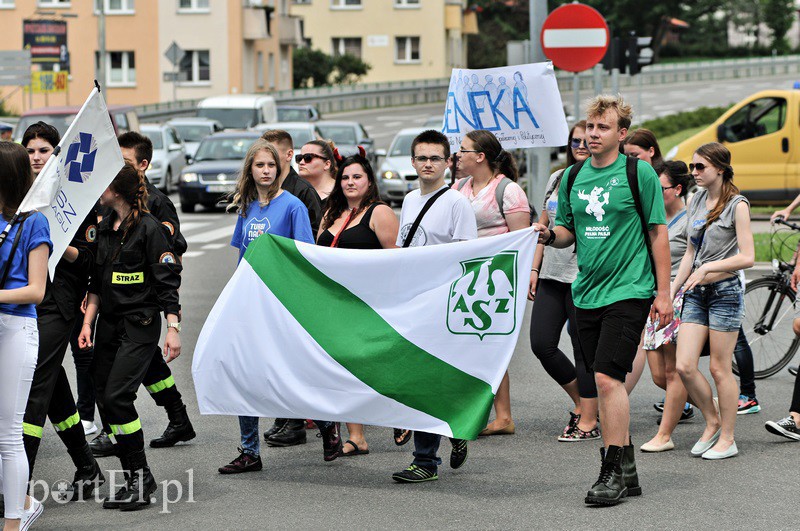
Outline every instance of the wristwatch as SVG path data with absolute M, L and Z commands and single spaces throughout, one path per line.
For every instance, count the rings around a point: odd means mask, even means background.
M 176 332 L 180 333 L 181 329 L 181 324 L 177 322 L 173 323 L 168 323 L 167 325 L 167 329 L 173 328 L 177 331 Z
M 554 230 L 550 230 L 550 235 L 546 241 L 544 243 L 545 247 L 550 245 L 554 242 L 556 238 L 556 234 Z

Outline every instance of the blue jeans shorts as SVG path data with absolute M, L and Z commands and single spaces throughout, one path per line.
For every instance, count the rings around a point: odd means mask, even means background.
M 697 286 L 685 294 L 681 318 L 683 323 L 691 323 L 705 326 L 712 330 L 724 332 L 737 332 L 744 316 L 744 294 L 741 282 L 738 276 L 729 278 L 709 284 Z

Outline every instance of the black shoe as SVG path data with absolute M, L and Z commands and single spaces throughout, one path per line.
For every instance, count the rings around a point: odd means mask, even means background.
M 413 464 L 402 471 L 393 474 L 392 479 L 398 482 L 405 483 L 417 483 L 438 480 L 437 470 L 433 470 Z
M 266 442 L 268 439 L 282 429 L 282 428 L 288 420 L 284 418 L 276 418 L 271 428 L 264 432 L 264 438 Z
M 664 401 L 660 401 L 662 402 L 654 403 L 653 405 L 654 409 L 659 412 L 662 412 L 663 414 L 664 406 Z
M 238 448 L 240 455 L 230 463 L 218 469 L 219 474 L 236 474 L 245 472 L 258 471 L 262 470 L 263 466 L 260 456 L 253 456 L 244 452 L 242 448 Z
M 324 461 L 333 461 L 340 455 L 343 445 L 340 435 L 340 423 L 335 421 L 331 426 L 324 430 L 320 428 L 320 432 L 318 436 L 323 439 Z
M 180 442 L 186 442 L 196 437 L 196 434 L 190 421 L 184 404 L 178 403 L 176 406 L 168 407 L 167 411 L 169 418 L 169 424 L 161 437 L 154 439 L 150 441 L 150 446 L 154 448 L 162 448 L 171 447 Z
M 451 438 L 450 440 L 452 447 L 450 458 L 450 467 L 453 469 L 459 469 L 465 462 L 468 455 L 468 445 L 466 440 L 457 439 Z
M 695 414 L 694 409 L 690 404 L 689 407 L 685 407 L 682 412 L 680 418 L 678 422 L 679 424 L 690 420 L 694 418 Z M 657 421 L 657 425 L 660 425 L 662 418 L 658 418 Z
M 782 436 L 795 441 L 800 441 L 800 427 L 795 422 L 791 415 L 778 421 L 769 421 L 765 424 L 765 428 L 771 433 Z
M 797 376 L 798 372 L 798 366 L 790 366 L 788 369 L 789 373 L 795 376 Z
M 105 431 L 101 431 L 94 439 L 88 443 L 94 457 L 107 457 L 116 455 L 116 448 L 115 446 Z
M 628 446 L 624 446 L 623 457 L 621 464 L 622 473 L 624 484 L 627 489 L 627 496 L 639 496 L 642 494 L 642 490 L 639 481 L 635 460 L 635 450 L 631 439 Z
M 105 478 L 87 443 L 82 448 L 76 449 L 68 449 L 68 453 L 71 457 L 76 467 L 76 470 L 72 484 L 67 488 L 63 495 L 62 501 L 83 501 L 91 499 L 94 490 L 98 488 L 105 483 Z
M 307 442 L 306 430 L 304 420 L 294 419 L 289 419 L 280 430 L 267 439 L 267 445 L 275 447 L 285 447 L 303 444 Z
M 129 470 L 129 476 L 126 485 L 126 490 L 123 496 L 116 498 L 120 511 L 134 511 L 150 505 L 151 501 L 151 497 L 157 489 L 157 485 L 148 465 L 146 459 L 144 449 L 128 454 L 127 459 Z
M 585 503 L 591 505 L 617 505 L 627 494 L 627 489 L 624 482 L 621 465 L 623 460 L 624 450 L 622 447 L 614 446 L 609 446 L 608 452 L 601 448 L 602 465 L 599 477 L 587 494 L 585 499 Z

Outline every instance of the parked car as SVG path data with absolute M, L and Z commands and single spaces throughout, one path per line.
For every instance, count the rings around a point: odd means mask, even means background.
M 734 105 L 709 126 L 676 146 L 665 155 L 667 159 L 683 161 L 689 164 L 696 149 L 703 144 L 710 142 L 720 142 L 730 150 L 735 174 L 735 184 L 750 201 L 771 204 L 789 203 L 800 191 L 800 160 L 798 147 L 800 143 L 800 90 L 767 90 L 750 95 Z
M 226 201 L 228 194 L 234 191 L 244 158 L 251 145 L 260 137 L 260 133 L 249 131 L 218 132 L 207 137 L 200 143 L 192 164 L 184 168 L 179 185 L 179 194 L 182 212 L 187 213 L 194 212 L 196 204 L 201 204 L 208 208 L 212 208 L 222 201 Z
M 374 146 L 374 141 L 369 136 L 364 128 L 360 123 L 353 121 L 340 121 L 325 120 L 315 122 L 324 139 L 332 140 L 335 144 L 342 156 L 346 156 L 358 153 L 357 146 L 362 145 L 367 153 L 367 158 L 373 167 L 377 167 L 377 157 Z
M 279 122 L 268 124 L 259 124 L 251 129 L 262 134 L 267 130 L 276 129 L 284 130 L 292 136 L 294 150 L 297 154 L 304 144 L 312 140 L 323 138 L 322 134 L 316 124 L 304 122 Z M 293 159 L 291 165 L 297 171 L 297 164 Z
M 321 119 L 321 115 L 315 106 L 311 105 L 278 105 L 277 108 L 279 122 L 313 122 Z
M 152 184 L 161 189 L 167 194 L 171 193 L 186 163 L 186 149 L 178 133 L 171 125 L 163 124 L 142 124 L 140 129 L 142 134 L 151 140 L 153 147 L 153 155 L 145 174 Z
M 441 130 L 443 127 L 443 116 L 431 116 L 424 122 L 423 127 L 425 130 L 430 129 Z
M 22 114 L 14 132 L 14 141 L 21 142 L 25 131 L 29 126 L 39 121 L 44 121 L 57 129 L 62 137 L 65 134 L 69 126 L 75 118 L 80 108 L 79 106 L 62 106 L 58 107 L 47 107 L 28 110 Z M 139 119 L 134 107 L 126 105 L 109 105 L 108 110 L 117 135 L 130 131 L 139 131 Z
M 183 141 L 186 148 L 186 154 L 193 158 L 200 143 L 207 135 L 224 130 L 222 123 L 217 120 L 199 117 L 181 117 L 169 120 L 167 124 L 175 128 Z
M 222 123 L 225 128 L 247 129 L 259 123 L 272 122 L 278 122 L 277 107 L 274 97 L 266 95 L 237 94 L 205 98 L 198 103 L 197 116 L 217 120 Z
M 385 157 L 376 176 L 380 198 L 390 204 L 394 202 L 401 203 L 407 193 L 419 187 L 418 175 L 412 164 L 411 144 L 414 138 L 423 131 L 429 129 L 426 127 L 404 128 L 395 136 L 391 143 L 388 151 L 378 150 L 377 155 Z M 450 170 L 446 169 L 445 182 L 450 185 Z

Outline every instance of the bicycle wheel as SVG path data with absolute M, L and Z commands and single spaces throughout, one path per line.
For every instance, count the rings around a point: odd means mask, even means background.
M 784 289 L 780 278 L 766 277 L 749 282 L 745 290 L 745 315 L 742 325 L 753 353 L 755 379 L 763 379 L 775 374 L 787 365 L 797 351 L 800 341 L 793 331 L 794 306 L 796 295 L 789 287 Z M 734 360 L 733 367 L 734 373 L 738 375 L 738 368 Z

